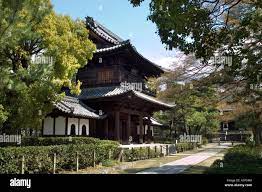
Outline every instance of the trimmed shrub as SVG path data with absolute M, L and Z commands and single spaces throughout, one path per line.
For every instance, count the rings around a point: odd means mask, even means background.
M 215 161 L 207 172 L 207 173 L 211 173 L 234 174 L 242 174 L 261 173 L 262 171 L 262 148 L 260 147 L 253 147 L 245 145 L 240 145 L 230 149 L 229 149 L 225 155 L 223 160 Z
M 237 163 L 254 163 L 258 161 L 261 161 L 262 164 L 262 159 L 261 154 L 262 152 L 259 148 L 247 146 L 241 145 L 242 146 L 237 146 L 233 148 L 228 150 L 224 157 L 224 161 L 233 165 Z
M 203 137 L 202 140 L 202 144 L 204 145 L 208 144 L 209 141 L 208 140 L 206 137 Z
M 43 146 L 36 146 L 16 147 L 12 147 L 0 148 L 0 173 L 13 173 L 17 174 L 21 172 L 22 157 L 24 156 L 25 160 L 24 164 L 25 166 L 25 173 L 51 173 L 53 165 L 54 153 L 56 153 L 57 161 L 56 166 L 57 170 L 72 169 L 76 169 L 76 156 L 78 153 L 79 163 L 79 168 L 84 168 L 93 165 L 93 160 L 94 152 L 95 150 L 95 163 L 97 164 L 104 161 L 109 157 L 108 153 L 110 150 L 113 154 L 117 154 L 118 148 L 118 143 L 113 141 L 101 141 L 96 144 L 71 144 L 65 145 Z M 116 156 L 112 156 L 112 158 L 116 158 Z
M 22 140 L 21 145 L 24 146 L 44 146 L 57 145 L 76 144 L 96 144 L 102 141 L 101 139 L 90 137 L 71 137 L 67 136 L 65 137 L 22 137 Z
M 176 150 L 178 153 L 181 152 L 194 149 L 196 145 L 193 143 L 178 143 L 174 146 L 176 146 Z
M 133 161 L 147 159 L 151 158 L 160 157 L 161 155 L 160 150 L 158 147 L 155 151 L 155 148 L 152 148 L 142 147 L 140 148 L 124 149 L 123 152 L 123 160 L 126 161 Z

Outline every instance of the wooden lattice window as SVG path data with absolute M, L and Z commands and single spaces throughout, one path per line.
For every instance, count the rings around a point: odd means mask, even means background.
M 102 70 L 104 71 L 99 71 L 98 74 L 98 82 L 101 83 L 109 83 L 113 81 L 113 71 L 111 70 Z

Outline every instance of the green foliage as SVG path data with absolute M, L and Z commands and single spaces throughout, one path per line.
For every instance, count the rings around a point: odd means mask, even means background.
M 178 49 L 189 56 L 193 55 L 198 60 L 196 70 L 200 69 L 198 72 L 203 76 L 203 71 L 208 71 L 212 68 L 211 72 L 205 73 L 207 84 L 215 84 L 219 87 L 223 87 L 226 91 L 221 94 L 223 98 L 252 104 L 261 102 L 262 88 L 261 90 L 262 68 L 261 61 L 262 55 L 261 46 L 262 32 L 261 34 L 262 6 L 261 1 L 239 0 L 228 1 L 182 0 L 177 1 L 157 0 L 150 0 L 150 14 L 147 18 L 156 24 L 158 34 L 163 44 L 165 44 L 167 49 Z M 262 139 L 260 126 L 256 124 L 252 126 L 255 137 L 256 143 L 260 144 Z M 232 60 L 232 62 L 217 62 L 213 57 L 218 54 Z M 140 6 L 144 0 L 128 0 L 135 6 Z M 258 107 L 256 113 L 256 120 L 261 118 L 261 107 Z M 188 77 L 192 76 L 192 70 Z M 186 98 L 178 94 L 182 99 Z M 196 116 L 200 117 L 200 113 Z
M 103 167 L 104 166 L 107 167 L 111 167 L 119 163 L 119 162 L 115 160 L 111 160 L 109 159 L 102 162 Z
M 177 105 L 171 110 L 163 113 L 162 114 L 158 113 L 155 114 L 157 118 L 166 122 L 172 122 L 171 126 L 172 132 L 176 131 L 176 138 L 180 134 L 186 133 L 191 134 L 207 134 L 211 132 L 217 131 L 219 128 L 218 113 L 216 109 L 216 103 L 218 99 L 215 88 L 212 86 L 201 86 L 197 85 L 202 83 L 198 81 L 192 82 L 192 88 L 190 88 L 190 83 L 183 85 L 178 84 L 174 78 L 174 75 L 170 74 L 166 74 L 165 79 L 160 82 L 165 83 L 169 85 L 167 89 L 159 93 L 158 97 L 163 99 L 167 99 L 171 102 L 173 102 Z M 171 134 L 170 137 L 174 137 Z
M 24 146 L 42 146 L 55 145 L 74 144 L 97 144 L 101 142 L 104 142 L 117 143 L 113 141 L 103 141 L 99 139 L 91 137 L 22 137 L 22 140 L 21 145 Z
M 189 150 L 191 150 L 195 148 L 195 144 L 193 143 L 177 143 L 176 146 L 176 150 L 179 154 L 179 152 L 183 152 Z
M 206 137 L 202 137 L 202 144 L 205 145 L 209 143 L 208 139 Z
M 40 120 L 44 118 L 53 108 L 53 103 L 61 100 L 64 95 L 61 91 L 62 86 L 68 86 L 74 94 L 79 94 L 81 82 L 74 82 L 74 77 L 78 69 L 86 65 L 95 50 L 95 46 L 88 38 L 88 32 L 83 21 L 78 20 L 74 21 L 68 16 L 59 15 L 55 14 L 49 0 L 22 0 L 16 1 L 8 0 L 6 1 L 0 0 L 0 8 L 1 12 L 0 23 L 0 85 L 0 105 L 2 106 L 0 110 L 0 125 L 3 124 L 4 128 L 9 131 L 20 129 L 29 128 L 38 129 L 41 125 Z M 33 55 L 47 58 L 40 63 L 33 62 Z
M 5 111 L 3 106 L 0 104 L 0 128 L 7 119 L 8 117 L 8 112 Z
M 246 137 L 245 141 L 246 145 L 251 147 L 255 147 L 255 141 L 252 136 L 250 137 Z
M 262 169 L 262 151 L 261 147 L 253 147 L 244 145 L 240 145 L 228 150 L 228 151 L 225 155 L 223 160 L 218 161 L 214 162 L 210 169 L 209 169 L 207 173 L 212 173 L 219 174 L 217 173 L 228 174 L 242 174 L 261 173 Z
M 124 148 L 123 155 L 123 160 L 126 161 L 133 161 L 147 159 L 152 158 L 159 157 L 161 156 L 161 152 L 159 148 L 158 147 L 155 152 L 155 149 L 146 147 L 140 147 L 142 148 L 125 149 Z
M 104 162 L 108 157 L 108 153 L 109 149 L 115 155 L 118 151 L 118 144 L 115 142 L 102 141 L 98 143 L 88 144 L 70 144 L 64 145 L 42 146 L 13 147 L 0 148 L 0 173 L 21 173 L 22 155 L 25 159 L 25 173 L 48 173 L 52 172 L 54 153 L 56 154 L 57 160 L 57 165 L 56 163 L 57 170 L 74 169 L 76 168 L 76 156 L 78 153 L 79 161 L 79 168 L 85 168 L 93 165 L 93 156 L 94 150 L 96 155 L 96 163 Z M 114 155 L 113 158 L 117 158 Z
M 233 65 L 230 67 L 226 67 L 226 74 L 236 77 L 245 77 L 249 83 L 258 84 L 261 80 L 261 57 L 261 45 L 258 44 L 261 38 L 261 20 L 262 16 L 261 5 L 260 1 L 235 1 L 227 2 L 213 1 L 195 0 L 191 1 L 185 0 L 176 1 L 154 0 L 150 0 L 150 12 L 149 19 L 156 24 L 161 41 L 170 49 L 178 48 L 187 54 L 194 53 L 197 58 L 201 58 L 204 64 L 218 49 L 223 54 L 233 56 Z M 143 0 L 128 0 L 135 6 L 139 6 Z M 252 39 L 252 43 L 244 42 Z M 258 74 L 260 76 L 260 80 L 256 79 Z M 247 62 L 242 62 L 244 58 Z

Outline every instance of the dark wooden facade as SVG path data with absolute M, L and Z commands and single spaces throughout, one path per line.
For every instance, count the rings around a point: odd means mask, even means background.
M 159 77 L 163 71 L 163 70 L 139 54 L 129 41 L 124 41 L 120 38 L 91 18 L 87 17 L 86 23 L 89 30 L 89 37 L 97 46 L 97 50 L 94 54 L 93 59 L 83 68 L 79 70 L 77 77 L 82 83 L 82 90 L 93 88 L 108 87 L 119 87 L 123 82 L 134 83 L 138 83 L 142 84 L 142 90 L 140 95 L 135 94 L 135 91 L 129 91 L 117 94 L 113 94 L 109 96 L 105 95 L 93 97 L 89 95 L 80 99 L 90 107 L 107 115 L 107 118 L 97 121 L 94 133 L 95 136 L 100 138 L 117 140 L 123 143 L 127 143 L 131 141 L 137 143 L 150 142 L 153 140 L 152 129 L 150 121 L 145 122 L 142 118 L 147 117 L 150 119 L 155 111 L 170 109 L 170 106 L 147 98 L 147 96 L 154 96 L 154 92 L 148 90 L 145 84 L 149 77 Z M 145 129 L 147 126 L 147 132 Z

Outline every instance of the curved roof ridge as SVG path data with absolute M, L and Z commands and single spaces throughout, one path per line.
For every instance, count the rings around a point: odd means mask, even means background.
M 116 45 L 124 41 L 124 40 L 120 37 L 104 26 L 97 21 L 95 20 L 91 17 L 87 16 L 86 19 L 86 25 L 95 33 L 102 38 Z

